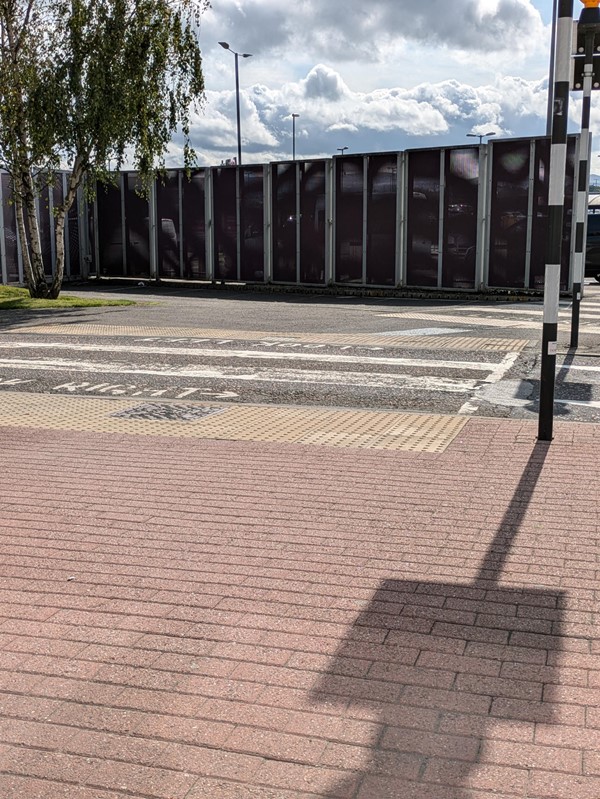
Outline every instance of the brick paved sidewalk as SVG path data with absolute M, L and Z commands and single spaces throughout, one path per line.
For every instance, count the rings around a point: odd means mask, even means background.
M 0 798 L 7 799 L 305 799 L 320 797 L 371 799 L 598 799 L 600 795 L 599 519 L 598 506 L 600 425 L 559 424 L 553 445 L 535 444 L 535 426 L 522 421 L 471 419 L 444 453 L 388 452 L 273 443 L 200 440 L 2 427 L 0 442 Z

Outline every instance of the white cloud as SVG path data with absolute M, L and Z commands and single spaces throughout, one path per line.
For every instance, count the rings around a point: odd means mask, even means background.
M 536 48 L 543 39 L 543 25 L 540 13 L 530 0 L 430 0 L 426 3 L 415 0 L 346 0 L 342 5 L 336 0 L 306 0 L 302 2 L 283 4 L 278 0 L 221 0 L 216 10 L 207 14 L 203 29 L 209 38 L 232 38 L 259 53 L 276 53 L 285 57 L 296 56 L 293 50 L 300 50 L 311 57 L 342 61 L 360 60 L 366 63 L 381 61 L 387 46 L 400 40 L 410 47 L 416 45 L 431 45 L 440 48 L 486 54 L 504 51 L 514 55 L 517 51 L 526 52 Z
M 331 101 L 338 101 L 351 96 L 351 92 L 345 84 L 339 74 L 332 69 L 320 63 L 312 69 L 307 76 L 300 83 L 304 97 L 310 99 L 325 99 Z
M 250 162 L 288 159 L 291 148 L 291 112 L 297 113 L 297 143 L 302 145 L 300 157 L 313 157 L 334 152 L 341 145 L 348 146 L 351 153 L 464 143 L 467 132 L 502 135 L 542 135 L 545 131 L 546 95 L 544 81 L 527 81 L 519 77 L 500 76 L 492 83 L 476 87 L 455 79 L 434 83 L 422 83 L 410 89 L 394 87 L 363 92 L 353 90 L 336 70 L 324 64 L 316 64 L 304 77 L 274 88 L 261 83 L 244 88 L 241 93 L 241 120 L 244 160 Z M 216 163 L 235 154 L 237 143 L 234 91 L 208 92 L 205 111 L 193 117 L 192 130 L 193 143 L 205 163 Z
M 545 131 L 549 30 L 548 0 L 382 0 L 348 0 L 342 5 L 336 0 L 302 0 L 282 5 L 281 0 L 220 0 L 203 16 L 201 34 L 207 91 L 207 106 L 192 120 L 192 139 L 202 164 L 214 164 L 237 153 L 237 144 L 233 56 L 218 46 L 217 41 L 228 41 L 237 51 L 253 53 L 253 57 L 239 60 L 242 139 L 245 163 L 288 159 L 292 149 L 292 113 L 301 115 L 296 119 L 297 157 L 321 157 L 333 154 L 341 146 L 348 146 L 350 152 L 371 152 L 467 143 L 466 133 L 524 136 L 543 135 Z

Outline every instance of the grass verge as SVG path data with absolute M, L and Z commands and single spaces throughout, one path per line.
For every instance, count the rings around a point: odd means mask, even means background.
M 0 310 L 24 310 L 55 309 L 108 306 L 126 306 L 135 305 L 135 301 L 122 299 L 114 300 L 107 300 L 95 298 L 74 297 L 67 294 L 62 294 L 56 299 L 35 299 L 31 298 L 27 289 L 0 285 Z

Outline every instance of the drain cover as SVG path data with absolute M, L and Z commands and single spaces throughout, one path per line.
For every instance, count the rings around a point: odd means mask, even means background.
M 110 415 L 114 417 L 132 419 L 170 421 L 181 421 L 185 422 L 192 421 L 216 414 L 222 413 L 225 409 L 219 408 L 163 404 L 159 403 L 145 403 L 132 407 Z

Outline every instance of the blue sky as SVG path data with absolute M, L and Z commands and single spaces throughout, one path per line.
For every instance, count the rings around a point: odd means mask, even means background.
M 192 135 L 200 164 L 215 164 L 236 154 L 234 57 L 217 43 L 226 40 L 235 50 L 254 54 L 239 62 L 244 163 L 260 163 L 292 157 L 292 113 L 296 113 L 296 148 L 298 158 L 330 156 L 340 147 L 348 147 L 347 152 L 368 152 L 467 143 L 466 133 L 495 133 L 497 137 L 541 135 L 545 133 L 552 0 L 379 0 L 292 0 L 215 0 L 203 17 L 200 34 L 206 84 L 206 104 L 193 118 Z M 571 109 L 574 130 L 580 113 L 578 97 L 572 96 Z M 600 118 L 592 102 L 592 131 Z M 174 144 L 169 162 L 178 162 L 178 146 Z M 582 5 L 575 0 L 574 17 L 578 17 Z

